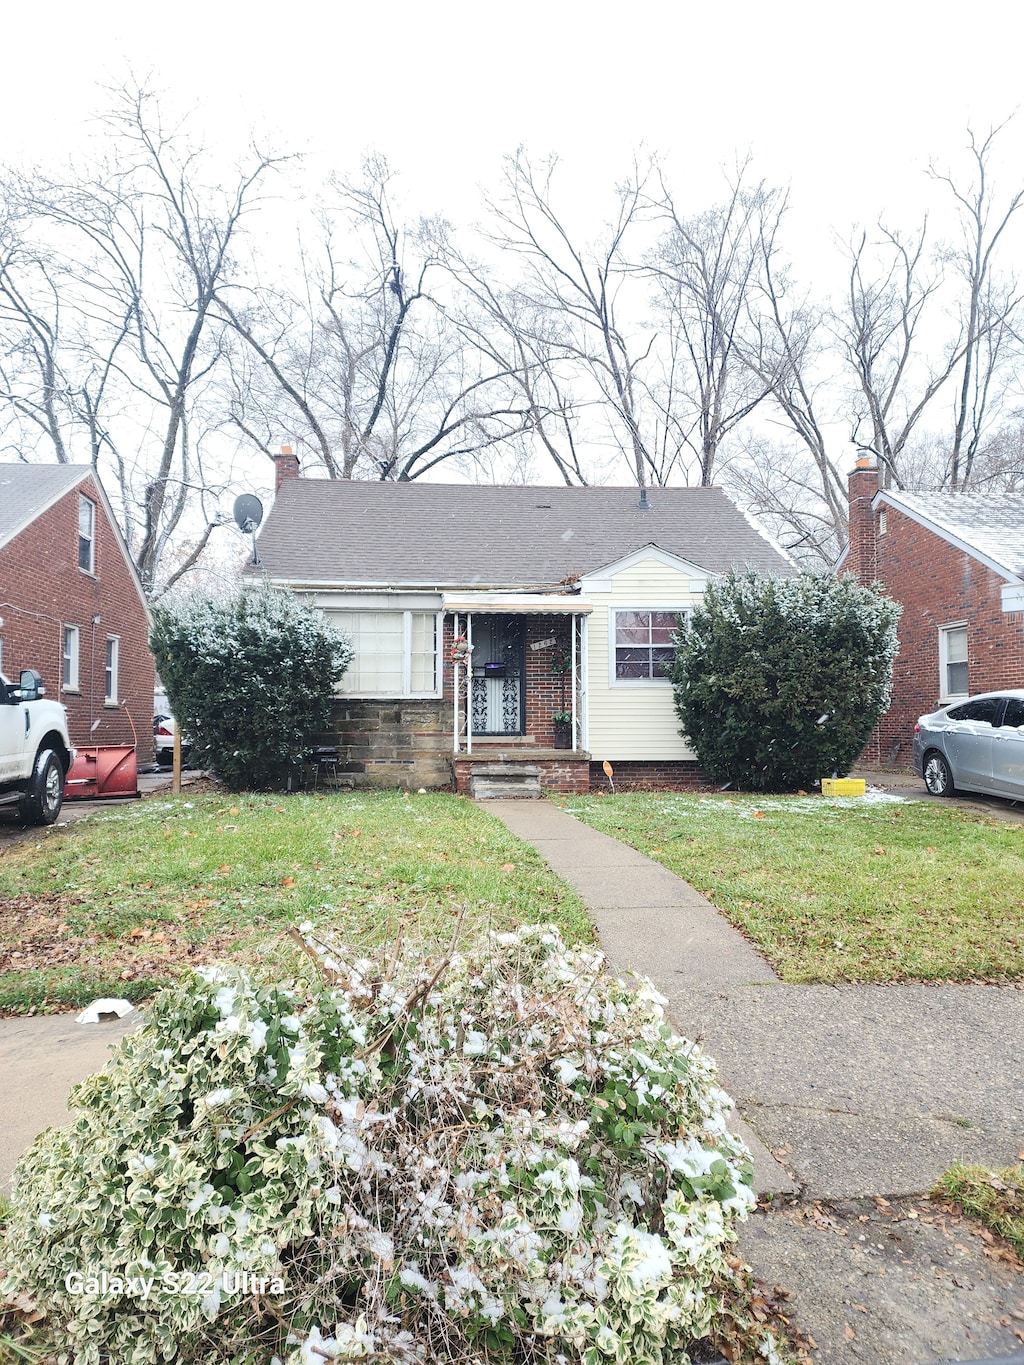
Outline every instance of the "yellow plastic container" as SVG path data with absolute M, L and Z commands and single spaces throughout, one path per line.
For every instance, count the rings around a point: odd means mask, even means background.
M 820 780 L 822 795 L 826 797 L 853 796 L 864 796 L 866 792 L 866 784 L 864 779 L 840 778 L 824 778 Z

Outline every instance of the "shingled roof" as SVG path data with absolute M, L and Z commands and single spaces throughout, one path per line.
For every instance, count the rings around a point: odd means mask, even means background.
M 0 546 L 4 545 L 42 513 L 93 472 L 90 465 L 52 464 L 0 464 Z
M 283 483 L 258 540 L 260 558 L 269 577 L 294 584 L 452 588 L 549 588 L 608 565 L 650 544 L 715 574 L 747 565 L 765 572 L 788 576 L 795 568 L 784 552 L 716 487 L 650 489 L 648 509 L 640 509 L 638 488 L 493 486 L 289 479 Z
M 911 493 L 886 489 L 884 500 L 907 512 L 915 519 L 974 553 L 998 571 L 1010 576 L 1024 576 L 1024 494 L 953 492 Z

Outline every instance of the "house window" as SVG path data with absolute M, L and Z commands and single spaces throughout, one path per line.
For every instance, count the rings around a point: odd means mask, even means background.
M 939 629 L 940 696 L 945 699 L 969 695 L 968 669 L 968 628 L 964 624 Z
M 427 697 L 440 695 L 440 618 L 437 612 L 411 611 L 327 611 L 327 616 L 335 627 L 350 638 L 354 647 L 354 656 L 339 684 L 339 691 L 346 695 L 373 697 Z
M 685 611 L 681 610 L 617 610 L 613 612 L 614 659 L 613 676 L 614 681 L 667 682 L 667 669 L 671 666 L 675 653 L 672 638 Z
M 78 562 L 80 569 L 90 574 L 94 573 L 95 559 L 95 506 L 92 501 L 83 495 L 79 496 L 79 506 Z
M 107 637 L 106 644 L 104 682 L 104 700 L 106 705 L 118 705 L 119 640 L 117 637 Z
M 64 690 L 77 691 L 79 687 L 79 646 L 80 632 L 78 626 L 65 626 L 63 630 L 62 673 L 62 685 Z

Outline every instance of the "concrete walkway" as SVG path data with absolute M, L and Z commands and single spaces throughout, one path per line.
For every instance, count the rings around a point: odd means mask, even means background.
M 743 1251 L 766 1280 L 798 1290 L 797 1320 L 804 1320 L 822 1346 L 823 1362 L 927 1362 L 1007 1354 L 1021 1344 L 1013 1329 L 1024 1326 L 1024 1281 L 1012 1273 L 989 1275 L 983 1249 L 962 1226 L 947 1236 L 935 1230 L 926 1196 L 943 1170 L 959 1159 L 1011 1165 L 1024 1147 L 1024 989 L 980 986 L 786 986 L 758 953 L 695 889 L 649 858 L 580 822 L 546 801 L 488 801 L 485 808 L 538 851 L 585 900 L 612 964 L 648 976 L 668 999 L 670 1019 L 683 1035 L 698 1039 L 718 1064 L 723 1086 L 736 1100 L 741 1122 L 735 1125 L 753 1149 L 758 1193 L 775 1195 L 784 1212 L 748 1223 Z M 919 1292 L 937 1268 L 972 1288 L 963 1306 Z M 875 1245 L 867 1235 L 886 1210 L 887 1241 Z M 899 1200 L 906 1204 L 898 1237 L 890 1226 Z M 883 1287 L 863 1315 L 873 1280 Z M 836 1257 L 838 1237 L 848 1238 Z
M 71 1087 L 103 1068 L 109 1058 L 111 1046 L 139 1023 L 142 1016 L 134 1010 L 121 1020 L 79 1026 L 75 1014 L 0 1019 L 0 1076 L 4 1077 L 0 1102 L 0 1193 L 6 1192 L 17 1159 L 39 1133 L 50 1126 L 65 1126 L 72 1118 L 66 1104 Z

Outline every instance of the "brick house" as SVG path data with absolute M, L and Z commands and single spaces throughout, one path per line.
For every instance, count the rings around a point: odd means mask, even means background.
M 908 492 L 880 488 L 877 467 L 867 458 L 860 459 L 849 480 L 849 545 L 838 567 L 866 584 L 876 580 L 904 607 L 899 629 L 900 645 L 893 678 L 893 703 L 879 723 L 863 755 L 864 761 L 909 767 L 916 717 L 974 693 L 1024 687 L 1024 495 L 1001 493 Z
M 657 488 L 641 499 L 638 488 L 446 485 L 299 478 L 296 458 L 287 451 L 277 458 L 277 491 L 257 544 L 261 564 L 247 572 L 309 599 L 355 642 L 355 658 L 341 682 L 332 733 L 321 738 L 339 748 L 342 777 L 355 785 L 440 786 L 479 792 L 489 787 L 578 790 L 605 783 L 603 761 L 613 762 L 616 782 L 679 785 L 700 779 L 695 757 L 679 733 L 670 684 L 662 670 L 678 618 L 700 600 L 709 578 L 745 564 L 781 576 L 795 571 L 789 559 L 717 488 Z
M 70 738 L 75 745 L 137 743 L 140 762 L 152 759 L 154 661 L 148 645 L 149 615 L 142 588 L 104 490 L 91 466 L 4 464 L 0 466 L 0 667 L 10 679 L 26 666 L 38 669 L 50 696 L 66 705 Z

